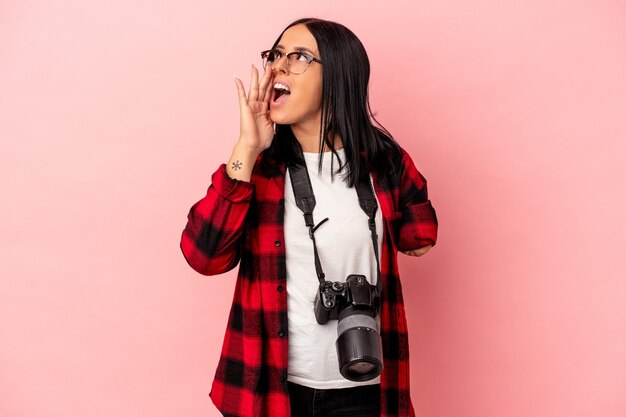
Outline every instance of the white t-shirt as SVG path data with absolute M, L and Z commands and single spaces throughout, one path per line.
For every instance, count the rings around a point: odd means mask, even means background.
M 318 389 L 343 388 L 380 383 L 380 376 L 368 381 L 356 382 L 346 379 L 340 374 L 335 344 L 337 337 L 337 320 L 330 320 L 324 325 L 317 324 L 314 312 L 314 302 L 319 283 L 315 268 L 313 244 L 304 221 L 303 213 L 296 205 L 288 169 L 285 181 L 285 210 L 284 221 L 287 279 L 289 345 L 288 368 L 288 381 Z M 377 268 L 368 222 L 368 217 L 359 205 L 356 188 L 348 188 L 343 178 L 343 172 L 335 175 L 334 182 L 331 182 L 331 152 L 325 152 L 323 161 L 322 174 L 318 175 L 318 153 L 303 153 L 306 162 L 316 203 L 313 213 L 314 224 L 319 224 L 325 217 L 330 218 L 314 232 L 321 264 L 327 281 L 345 281 L 349 274 L 364 274 L 371 284 L 376 284 Z M 376 215 L 379 256 L 382 249 L 383 223 L 379 199 Z M 343 164 L 345 160 L 345 152 L 343 148 L 337 151 Z M 333 162 L 335 172 L 339 166 L 336 156 Z M 376 320 L 380 331 L 380 318 L 377 314 Z

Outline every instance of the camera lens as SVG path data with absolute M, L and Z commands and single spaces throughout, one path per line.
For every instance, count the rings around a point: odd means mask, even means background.
M 378 326 L 374 318 L 367 312 L 348 308 L 340 314 L 338 325 L 338 337 L 336 343 L 340 372 L 346 379 L 354 381 L 365 381 L 373 379 L 381 374 L 383 367 L 382 342 L 378 331 Z
M 352 364 L 348 367 L 348 371 L 352 373 L 361 374 L 365 374 L 370 372 L 375 369 L 375 365 L 371 363 L 367 362 L 357 362 L 353 364 Z

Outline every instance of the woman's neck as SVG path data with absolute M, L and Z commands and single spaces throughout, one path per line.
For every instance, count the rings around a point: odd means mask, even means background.
M 320 149 L 319 132 L 320 130 L 318 122 L 317 126 L 305 126 L 292 124 L 291 128 L 294 135 L 300 144 L 303 152 L 318 153 Z M 341 149 L 343 146 L 340 135 L 336 133 L 334 143 L 331 139 L 335 149 Z M 330 151 L 329 146 L 324 142 L 324 152 Z

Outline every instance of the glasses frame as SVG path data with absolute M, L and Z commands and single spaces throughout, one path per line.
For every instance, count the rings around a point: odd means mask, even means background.
M 279 54 L 281 56 L 275 60 L 273 65 L 281 59 L 283 55 L 287 57 L 287 68 L 292 74 L 297 75 L 303 74 L 309 66 L 311 62 L 318 62 L 321 66 L 322 61 L 314 57 L 303 51 L 297 51 L 291 52 L 286 54 L 279 50 L 275 49 L 270 49 L 261 52 L 261 57 L 263 61 L 263 67 L 265 71 L 267 64 L 270 61 L 265 61 L 264 57 L 267 53 L 272 52 Z M 291 71 L 290 57 L 296 54 L 304 56 L 307 60 L 307 65 L 303 71 L 299 73 L 295 73 Z

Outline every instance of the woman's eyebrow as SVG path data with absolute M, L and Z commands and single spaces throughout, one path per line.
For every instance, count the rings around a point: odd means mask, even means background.
M 296 46 L 295 48 L 294 46 L 294 51 L 303 52 L 308 52 L 314 55 L 318 55 L 315 53 L 310 49 L 306 47 Z M 285 49 L 285 47 L 281 45 L 277 45 L 276 48 L 277 49 Z

